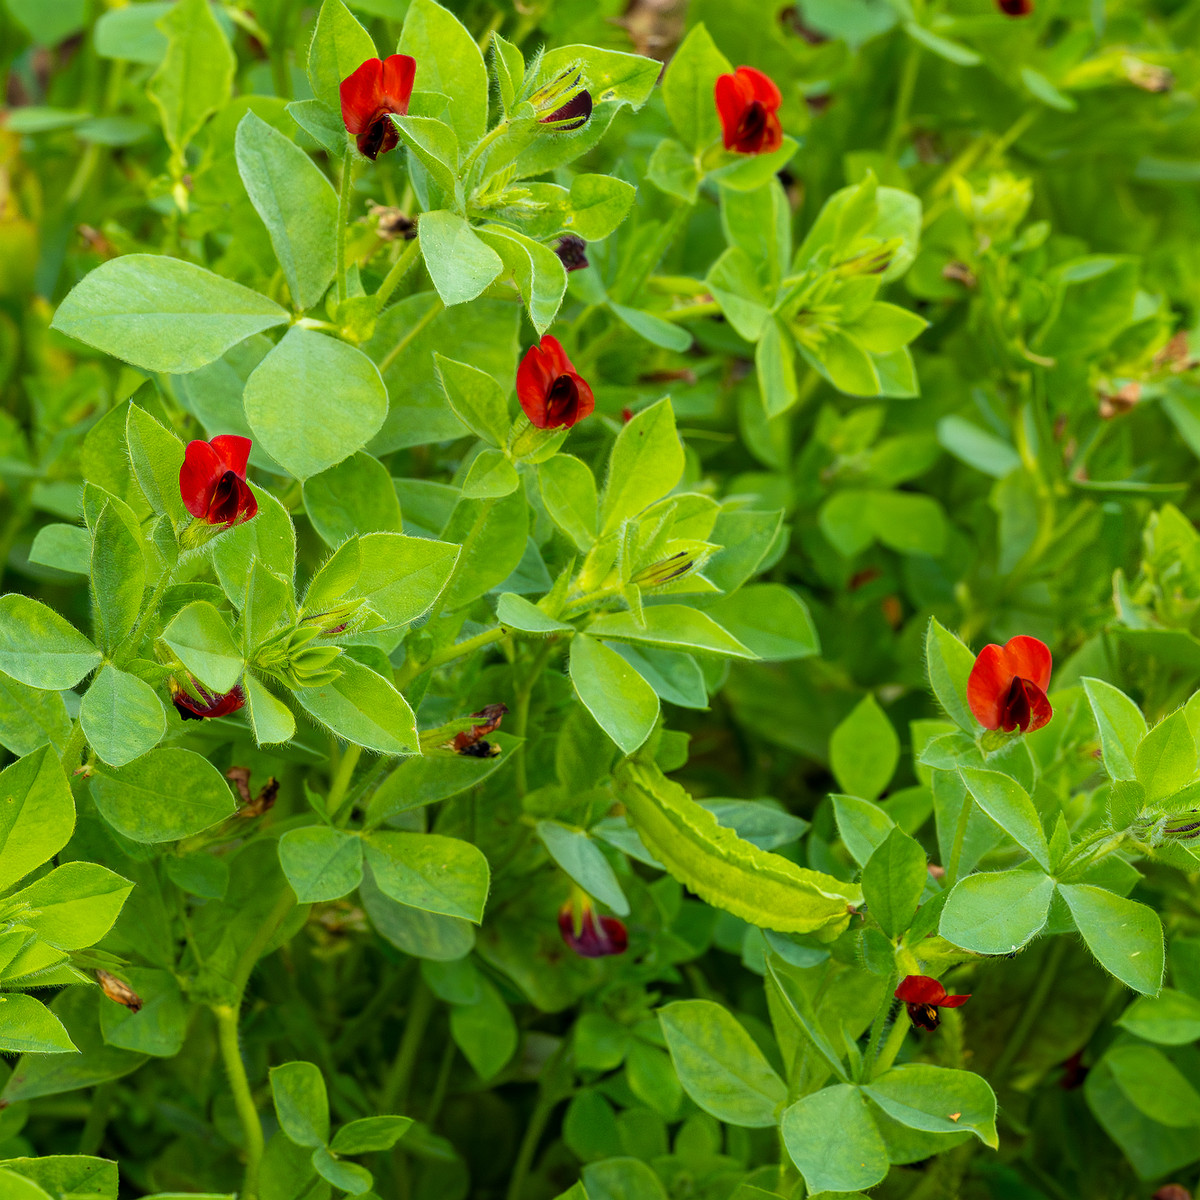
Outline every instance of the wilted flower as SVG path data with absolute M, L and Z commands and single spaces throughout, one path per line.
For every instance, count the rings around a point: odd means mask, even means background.
M 591 958 L 621 954 L 626 951 L 628 939 L 626 927 L 618 918 L 609 916 L 597 916 L 590 902 L 584 899 L 578 908 L 573 901 L 567 901 L 559 911 L 558 923 L 562 937 L 568 946 L 581 956 Z
M 471 714 L 472 718 L 480 719 L 480 723 L 467 730 L 459 731 L 446 747 L 461 755 L 472 757 L 487 758 L 498 756 L 501 749 L 483 739 L 500 726 L 503 717 L 508 711 L 507 706 L 502 703 L 496 703 L 486 706 L 478 712 Z
M 171 684 L 172 702 L 183 720 L 195 720 L 226 716 L 242 708 L 245 702 L 244 692 L 239 684 L 224 694 L 211 692 L 193 679 L 191 685 L 198 697 L 194 697 L 172 680 Z
M 566 271 L 569 272 L 586 268 L 589 264 L 586 254 L 586 242 L 576 235 L 568 234 L 560 238 L 554 251 L 562 263 Z
M 230 526 L 253 518 L 257 512 L 257 501 L 246 481 L 246 468 L 252 443 L 250 439 L 234 435 L 220 435 L 207 442 L 196 439 L 187 445 L 179 476 L 181 497 L 187 511 L 194 517 L 208 524 Z
M 595 405 L 591 388 L 575 370 L 558 340 L 550 335 L 544 335 L 537 346 L 530 347 L 517 371 L 517 394 L 521 407 L 532 424 L 540 429 L 571 427 L 592 413 Z
M 139 995 L 127 984 L 122 980 L 108 971 L 97 968 L 95 973 L 99 984 L 106 997 L 114 1002 L 122 1005 L 135 1014 L 139 1012 L 143 1006 L 143 1002 Z
M 958 1008 L 970 1000 L 970 994 L 960 995 L 948 995 L 944 987 L 935 979 L 921 975 L 909 975 L 904 978 L 894 993 L 895 997 L 905 1003 L 910 1020 L 914 1026 L 932 1031 L 940 1024 L 939 1008 Z
M 1005 15 L 1011 17 L 1024 17 L 1030 15 L 1033 11 L 1033 0 L 996 0 L 997 8 Z
M 388 152 L 398 144 L 398 133 L 390 118 L 391 114 L 406 116 L 413 88 L 416 66 L 415 60 L 407 55 L 396 54 L 384 59 L 368 59 L 339 85 L 343 120 L 348 133 L 355 137 L 358 150 L 369 159 L 375 160 L 379 154 Z
M 780 90 L 768 76 L 751 67 L 741 66 L 733 73 L 718 76 L 715 86 L 715 100 L 723 131 L 724 148 L 740 153 L 755 155 L 778 150 L 782 144 L 783 132 L 777 113 L 782 101 Z
M 985 646 L 978 656 L 968 678 L 967 697 L 973 714 L 986 729 L 1028 732 L 1042 728 L 1054 715 L 1046 694 L 1050 682 L 1052 659 L 1048 647 L 1038 639 L 1022 635 L 1011 639 L 1002 647 L 993 643 Z

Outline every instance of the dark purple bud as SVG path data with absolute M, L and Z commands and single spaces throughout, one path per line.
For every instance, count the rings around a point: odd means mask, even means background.
M 572 99 L 542 119 L 540 123 L 553 125 L 556 131 L 562 132 L 578 130 L 586 123 L 592 114 L 593 104 L 589 91 L 582 90 Z
M 559 258 L 567 272 L 583 269 L 590 265 L 586 254 L 586 242 L 576 235 L 569 234 L 561 237 L 555 249 L 555 253 Z

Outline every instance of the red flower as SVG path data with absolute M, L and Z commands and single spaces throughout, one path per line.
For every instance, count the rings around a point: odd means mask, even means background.
M 552 336 L 544 335 L 537 346 L 530 347 L 517 371 L 517 393 L 521 407 L 533 425 L 541 429 L 573 426 L 593 412 L 595 405 L 591 387 L 576 372 L 558 340 Z
M 230 691 L 224 694 L 211 693 L 193 679 L 190 683 L 201 699 L 194 698 L 172 681 L 172 700 L 182 720 L 196 720 L 226 716 L 242 708 L 245 702 L 245 697 L 241 686 L 237 685 Z
M 985 646 L 978 656 L 968 679 L 967 696 L 972 712 L 986 729 L 1012 731 L 1019 728 L 1022 733 L 1042 728 L 1053 715 L 1046 693 L 1051 676 L 1052 660 L 1048 647 L 1037 638 L 1017 635 L 1002 647 L 993 643 Z
M 1024 17 L 1030 15 L 1033 11 L 1033 0 L 996 0 L 997 6 L 1002 13 L 1010 17 Z
M 719 75 L 715 85 L 715 101 L 722 126 L 725 149 L 755 155 L 780 149 L 783 133 L 777 112 L 782 100 L 780 90 L 768 76 L 751 67 L 741 66 L 732 74 Z
M 970 994 L 960 995 L 948 995 L 942 985 L 933 978 L 921 975 L 909 975 L 903 979 L 893 995 L 906 1004 L 908 1014 L 913 1026 L 930 1030 L 936 1029 L 940 1023 L 939 1008 L 959 1008 L 970 999 Z
M 343 120 L 348 132 L 355 137 L 359 151 L 372 160 L 394 148 L 398 142 L 398 134 L 388 114 L 407 115 L 415 77 L 416 63 L 411 56 L 395 54 L 384 60 L 368 59 L 339 85 Z
M 180 470 L 180 489 L 185 508 L 192 516 L 209 524 L 230 526 L 253 518 L 257 512 L 257 502 L 246 481 L 246 466 L 252 443 L 250 439 L 234 435 L 219 435 L 209 442 L 195 440 L 187 444 L 184 461 Z
M 593 108 L 592 97 L 588 91 L 583 90 L 570 100 L 546 116 L 539 119 L 540 123 L 554 126 L 555 131 L 560 132 L 574 131 L 582 127 L 590 118 Z
M 592 958 L 621 954 L 626 951 L 628 938 L 625 925 L 619 919 L 609 916 L 597 916 L 591 904 L 586 901 L 582 905 L 578 930 L 576 926 L 576 910 L 573 901 L 567 901 L 560 910 L 558 917 L 559 928 L 565 943 L 580 956 Z

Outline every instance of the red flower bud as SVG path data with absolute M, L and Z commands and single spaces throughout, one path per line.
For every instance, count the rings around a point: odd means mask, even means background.
M 577 932 L 575 905 L 570 900 L 561 907 L 558 917 L 558 924 L 564 942 L 580 956 L 592 958 L 623 954 L 627 947 L 628 938 L 626 928 L 618 918 L 609 916 L 597 916 L 591 904 L 585 901 L 580 912 L 580 922 Z
M 567 272 L 584 269 L 590 265 L 586 255 L 586 242 L 576 235 L 568 234 L 560 238 L 554 251 L 559 258 Z
M 210 692 L 192 679 L 192 686 L 201 699 L 196 699 L 172 682 L 172 701 L 182 720 L 196 720 L 226 716 L 242 708 L 245 702 L 245 697 L 241 686 L 237 685 L 224 695 Z
M 257 512 L 257 502 L 246 481 L 246 467 L 252 443 L 250 439 L 234 435 L 219 435 L 209 442 L 194 440 L 186 446 L 184 462 L 180 470 L 180 490 L 185 508 L 194 517 L 208 524 L 230 526 L 253 518 Z
M 967 697 L 973 714 L 986 729 L 1028 732 L 1041 728 L 1051 719 L 1053 712 L 1046 695 L 1051 676 L 1052 660 L 1048 647 L 1038 639 L 1023 635 L 1012 638 L 1002 647 L 993 643 L 985 646 L 978 656 L 968 678 Z
M 541 429 L 571 427 L 592 413 L 595 406 L 593 393 L 587 382 L 578 375 L 558 340 L 550 335 L 544 335 L 537 346 L 530 347 L 517 371 L 517 394 L 522 409 L 533 425 Z
M 900 984 L 893 995 L 904 1002 L 913 1026 L 930 1030 L 936 1029 L 940 1023 L 939 1008 L 959 1008 L 970 999 L 970 994 L 960 995 L 948 995 L 942 985 L 931 977 L 920 975 L 908 975 Z
M 553 125 L 556 132 L 565 132 L 577 130 L 587 123 L 593 110 L 593 102 L 589 91 L 583 90 L 570 100 L 540 120 L 542 124 Z
M 780 90 L 769 77 L 754 68 L 741 66 L 732 74 L 719 75 L 715 85 L 715 100 L 722 127 L 725 148 L 739 153 L 755 155 L 775 151 L 782 145 L 783 132 L 777 113 L 782 101 Z
M 1024 17 L 1030 15 L 1033 11 L 1033 0 L 996 0 L 997 8 L 1005 15 L 1011 17 Z
M 372 161 L 398 144 L 398 133 L 389 118 L 390 114 L 407 115 L 417 65 L 411 56 L 395 54 L 384 60 L 368 59 L 339 85 L 343 120 L 346 130 L 355 137 L 358 150 Z

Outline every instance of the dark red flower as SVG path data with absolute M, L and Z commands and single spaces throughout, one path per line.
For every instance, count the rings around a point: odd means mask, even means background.
M 250 439 L 234 435 L 220 435 L 207 442 L 196 439 L 188 444 L 180 471 L 180 490 L 185 508 L 194 517 L 208 524 L 230 526 L 253 518 L 257 512 L 257 502 L 246 481 L 246 467 L 252 443 Z
M 242 708 L 245 702 L 245 697 L 240 684 L 224 694 L 213 693 L 192 679 L 191 685 L 200 699 L 195 698 L 176 684 L 172 684 L 172 700 L 182 720 L 196 720 L 226 716 Z
M 468 730 L 460 731 L 446 747 L 461 755 L 484 758 L 497 757 L 501 751 L 499 746 L 492 744 L 483 739 L 500 726 L 504 715 L 509 711 L 504 703 L 494 703 L 486 706 L 478 712 L 471 714 L 473 718 L 479 719 L 481 723 L 473 726 Z
M 1005 15 L 1011 17 L 1024 17 L 1030 15 L 1033 11 L 1033 0 L 996 0 L 997 8 Z
M 986 729 L 1010 732 L 1019 729 L 1022 733 L 1039 729 L 1051 719 L 1053 712 L 1046 695 L 1051 676 L 1052 660 L 1048 647 L 1038 639 L 1022 635 L 1011 639 L 1002 647 L 993 643 L 985 646 L 978 656 L 968 679 L 967 696 L 972 712 Z
M 572 901 L 567 901 L 559 911 L 558 922 L 563 941 L 580 956 L 592 958 L 621 954 L 626 951 L 628 939 L 626 928 L 622 921 L 612 916 L 597 916 L 591 904 L 585 900 L 579 913 L 579 924 L 576 926 L 576 907 Z
M 517 394 L 522 409 L 534 426 L 543 429 L 573 426 L 593 412 L 595 405 L 592 389 L 575 370 L 558 340 L 550 335 L 544 335 L 537 346 L 530 347 L 517 371 Z
M 940 1023 L 939 1008 L 959 1008 L 970 999 L 970 994 L 960 995 L 948 995 L 943 986 L 935 979 L 921 975 L 909 975 L 903 979 L 893 995 L 906 1004 L 908 1014 L 913 1026 L 930 1030 L 936 1029 Z
M 586 254 L 586 242 L 576 235 L 569 234 L 561 237 L 555 248 L 555 253 L 563 264 L 567 272 L 588 268 L 589 264 Z
M 556 132 L 574 131 L 582 127 L 590 118 L 593 108 L 592 97 L 588 91 L 583 90 L 570 100 L 540 120 L 542 124 L 553 125 Z
M 722 126 L 725 149 L 754 155 L 775 151 L 782 145 L 783 131 L 777 114 L 782 101 L 780 90 L 769 77 L 754 68 L 741 66 L 732 74 L 719 75 L 715 85 L 715 101 Z
M 416 66 L 415 59 L 407 55 L 396 54 L 384 59 L 368 59 L 339 85 L 343 120 L 348 133 L 355 137 L 359 151 L 372 160 L 394 148 L 398 142 L 398 134 L 389 114 L 407 115 L 414 82 Z

